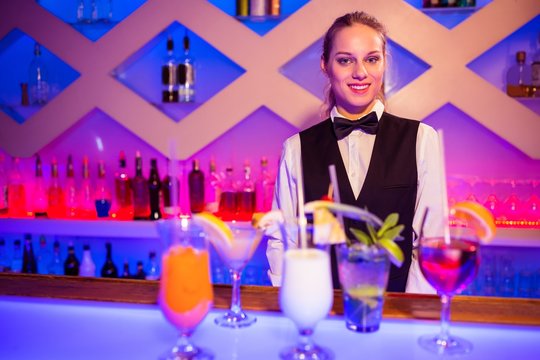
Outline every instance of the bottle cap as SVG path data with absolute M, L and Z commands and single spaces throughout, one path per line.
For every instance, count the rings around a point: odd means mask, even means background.
M 84 244 L 86 245 L 83 245 L 83 250 L 85 251 L 90 250 L 90 246 L 88 244 Z
M 524 51 L 520 51 L 516 52 L 516 59 L 518 63 L 525 63 L 526 59 L 526 52 Z

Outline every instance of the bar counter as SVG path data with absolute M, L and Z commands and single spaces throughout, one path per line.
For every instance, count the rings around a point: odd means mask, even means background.
M 158 282 L 152 281 L 13 274 L 1 273 L 0 280 L 0 359 L 156 359 L 175 342 L 175 331 L 162 315 L 156 303 Z M 336 289 L 332 313 L 316 327 L 314 338 L 317 343 L 332 350 L 336 359 L 434 359 L 439 357 L 423 350 L 416 343 L 420 335 L 438 332 L 440 304 L 437 296 L 427 295 L 387 293 L 385 299 L 384 318 L 379 331 L 371 334 L 358 334 L 345 329 L 341 292 Z M 460 296 L 453 298 L 451 333 L 468 339 L 475 345 L 472 352 L 465 359 L 537 359 L 540 352 L 540 300 Z M 258 317 L 258 322 L 248 328 L 236 330 L 221 328 L 213 324 L 213 319 L 228 307 L 231 293 L 230 285 L 214 285 L 214 307 L 192 336 L 195 343 L 211 350 L 218 359 L 277 359 L 280 350 L 295 342 L 297 333 L 293 323 L 279 312 L 278 289 L 270 287 L 242 286 L 242 306 Z

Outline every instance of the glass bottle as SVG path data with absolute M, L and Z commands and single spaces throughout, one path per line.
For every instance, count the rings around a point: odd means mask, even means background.
M 73 160 L 71 154 L 68 156 L 66 168 L 65 198 L 66 214 L 68 218 L 75 218 L 79 217 L 78 191 L 74 175 L 74 171 Z
M 151 161 L 151 167 L 148 182 L 150 209 L 150 220 L 159 220 L 162 216 L 161 210 L 162 186 L 157 166 L 157 159 L 153 158 Z
M 221 177 L 217 171 L 215 159 L 211 159 L 209 165 L 209 172 L 207 177 L 205 177 L 206 181 L 205 190 L 205 194 L 206 210 L 212 213 L 217 213 L 219 209 L 219 202 L 221 190 Z
M 245 17 L 249 15 L 249 0 L 236 0 L 236 16 L 243 17 Z
M 116 198 L 117 212 L 116 210 L 117 219 L 124 220 L 133 220 L 133 207 L 131 179 L 129 177 L 127 173 L 126 166 L 126 160 L 124 151 L 121 151 L 119 157 L 119 166 L 118 170 L 115 175 L 115 192 Z
M 33 209 L 35 217 L 47 217 L 48 199 L 45 183 L 43 176 L 42 163 L 39 154 L 36 154 L 35 173 L 34 185 L 33 198 Z
M 194 159 L 192 163 L 192 169 L 189 174 L 188 177 L 189 194 L 191 213 L 198 213 L 204 211 L 205 205 L 205 190 L 204 173 L 200 170 L 199 161 L 200 160 Z
M 30 103 L 33 105 L 43 105 L 47 103 L 49 99 L 50 88 L 47 68 L 46 67 L 41 56 L 41 47 L 39 43 L 35 43 L 34 48 L 34 56 L 29 67 L 29 71 Z
M 267 0 L 250 0 L 249 3 L 249 8 L 250 16 L 260 17 L 264 17 L 267 13 Z
M 540 97 L 540 32 L 538 37 L 537 44 L 537 49 L 534 55 L 533 56 L 531 68 L 531 82 L 533 87 L 535 87 L 535 92 L 532 96 L 539 97 Z
M 231 166 L 226 167 L 225 176 L 222 182 L 222 189 L 220 197 L 219 210 L 219 215 L 223 220 L 227 221 L 232 220 L 235 218 L 237 210 L 236 185 L 234 179 L 233 168 Z
M 142 280 L 146 279 L 146 274 L 144 270 L 143 262 L 142 261 L 138 261 L 136 265 L 136 272 L 133 277 L 134 279 L 138 279 Z
M 87 243 L 83 247 L 83 256 L 80 265 L 79 271 L 79 275 L 85 277 L 92 277 L 96 276 L 96 267 L 94 262 L 92 258 L 90 247 Z
M 158 262 L 156 259 L 156 253 L 152 250 L 149 254 L 148 263 L 147 261 L 145 272 L 146 274 L 145 279 L 148 280 L 159 280 L 160 274 L 160 270 Z
M 98 218 L 105 218 L 109 216 L 112 201 L 111 200 L 111 195 L 106 181 L 105 166 L 104 162 L 100 161 L 98 164 L 98 178 L 96 182 L 95 201 L 95 205 L 96 213 Z
M 120 277 L 127 279 L 133 278 L 132 277 L 130 271 L 129 264 L 128 260 L 125 260 L 123 265 L 122 276 Z
M 150 214 L 149 199 L 149 194 L 148 183 L 146 179 L 143 175 L 142 164 L 142 158 L 140 153 L 137 150 L 135 160 L 135 176 L 133 179 L 133 192 L 134 214 L 134 220 L 145 220 L 149 219 Z
M 49 218 L 64 218 L 66 214 L 64 194 L 63 190 L 58 177 L 58 165 L 57 161 L 54 156 L 51 163 L 51 180 L 48 189 L 48 207 L 47 214 Z
M 273 192 L 275 181 L 273 177 L 268 168 L 268 159 L 262 156 L 260 164 L 260 172 L 256 184 L 256 195 L 257 199 L 256 210 L 258 212 L 266 212 L 271 210 L 273 198 Z
M 118 276 L 118 271 L 117 267 L 114 263 L 112 257 L 112 247 L 111 243 L 107 243 L 105 244 L 107 252 L 106 259 L 106 260 L 101 270 L 101 276 L 107 278 L 117 278 Z
M 5 159 L 4 155 L 0 153 L 0 216 L 7 215 L 8 213 L 8 181 L 7 174 L 5 170 Z
M 276 17 L 280 16 L 281 12 L 281 0 L 268 0 L 269 5 L 268 6 L 268 15 L 275 17 Z
M 78 276 L 79 274 L 80 263 L 77 257 L 76 256 L 74 247 L 71 243 L 68 247 L 68 255 L 65 261 L 64 262 L 64 274 L 70 276 Z
M 169 169 L 167 173 L 163 179 L 162 184 L 163 195 L 164 215 L 166 217 L 171 217 L 174 215 L 174 211 L 173 206 L 179 207 L 180 203 L 180 185 L 178 177 L 174 176 L 175 177 L 171 176 L 171 172 Z M 170 161 L 168 158 L 168 169 L 172 168 L 171 167 Z
M 48 267 L 51 261 L 52 257 L 51 253 L 47 247 L 47 244 L 46 239 L 44 235 L 41 235 L 39 239 L 39 250 L 36 257 L 37 259 L 37 265 L 38 273 L 41 274 L 47 274 L 48 272 Z
M 184 39 L 183 37 L 184 53 L 179 62 L 178 68 L 179 98 L 179 102 L 193 102 L 195 99 L 195 75 L 194 60 L 190 54 L 190 41 L 187 30 L 186 28 Z
M 33 249 L 32 238 L 30 234 L 25 234 L 24 237 L 23 261 L 22 270 L 23 273 L 33 274 L 37 274 L 37 264 Z
M 60 249 L 60 244 L 56 239 L 53 245 L 53 252 L 51 260 L 47 268 L 47 270 L 48 274 L 55 275 L 61 275 L 65 272 L 64 271 L 61 258 Z
M 96 213 L 94 195 L 90 179 L 89 170 L 89 164 L 88 157 L 84 156 L 83 160 L 82 171 L 82 180 L 79 192 L 79 217 L 83 219 L 92 219 L 96 217 Z
M 167 103 L 177 103 L 179 99 L 178 87 L 177 60 L 174 55 L 174 43 L 173 39 L 171 35 L 169 35 L 166 42 L 167 54 L 164 64 L 162 66 L 162 84 L 163 88 L 162 93 L 162 102 Z
M 12 257 L 11 266 L 11 271 L 17 273 L 18 273 L 22 272 L 23 266 L 23 258 L 21 248 L 21 240 L 17 239 L 14 242 Z
M 20 160 L 19 158 L 13 158 L 13 166 L 9 174 L 8 185 L 8 199 L 8 213 L 10 217 L 27 217 L 27 206 L 26 191 L 25 187 L 20 170 L 19 166 Z
M 5 247 L 5 240 L 4 238 L 0 238 L 0 273 L 3 272 L 9 272 L 11 269 L 11 262 Z
M 526 65 L 526 51 L 518 51 L 516 54 L 516 64 L 510 67 L 507 73 L 507 95 L 514 97 L 524 97 L 528 96 L 528 91 L 526 85 L 530 85 L 531 80 L 531 76 L 530 67 Z
M 251 220 L 251 218 L 255 209 L 256 202 L 255 185 L 251 175 L 251 168 L 249 162 L 246 161 L 244 165 L 244 175 L 239 188 L 237 192 L 237 211 L 239 220 Z

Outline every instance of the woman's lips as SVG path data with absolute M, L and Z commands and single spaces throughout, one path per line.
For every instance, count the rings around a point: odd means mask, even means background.
M 348 85 L 351 90 L 356 93 L 362 93 L 366 91 L 369 87 L 369 84 L 352 84 Z

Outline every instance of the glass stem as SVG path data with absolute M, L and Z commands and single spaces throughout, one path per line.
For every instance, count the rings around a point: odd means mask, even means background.
M 189 340 L 190 334 L 188 333 L 180 333 L 176 343 L 176 347 L 175 348 L 181 353 L 191 353 L 195 351 L 195 349 Z
M 441 306 L 442 304 L 441 313 L 441 329 L 439 337 L 439 341 L 447 341 L 450 337 L 449 331 L 450 321 L 450 308 L 451 296 L 443 294 L 441 296 Z
M 230 273 L 232 281 L 232 295 L 230 311 L 235 314 L 238 314 L 242 312 L 241 305 L 240 291 L 240 287 L 241 271 L 237 270 L 230 269 Z
M 313 330 L 311 329 L 300 329 L 299 332 L 298 348 L 302 349 L 303 351 L 307 352 L 311 351 L 314 347 L 314 344 L 312 338 Z

